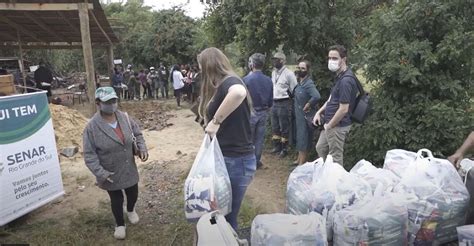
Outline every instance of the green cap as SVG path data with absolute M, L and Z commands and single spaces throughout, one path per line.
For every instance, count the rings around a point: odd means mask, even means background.
M 286 57 L 282 52 L 278 52 L 274 54 L 272 58 L 273 59 L 277 59 L 286 60 Z
M 95 99 L 99 99 L 100 101 L 105 102 L 111 99 L 118 98 L 115 91 L 112 87 L 99 87 L 95 92 Z

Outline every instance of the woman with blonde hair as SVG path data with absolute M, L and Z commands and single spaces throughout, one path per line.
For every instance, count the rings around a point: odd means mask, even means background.
M 199 108 L 199 113 L 206 123 L 205 131 L 212 137 L 216 136 L 223 154 L 228 173 L 230 178 L 232 190 L 232 212 L 226 216 L 226 219 L 236 231 L 238 229 L 237 216 L 245 193 L 248 186 L 252 180 L 256 169 L 256 158 L 251 136 L 250 120 L 251 108 L 252 109 L 250 96 L 244 83 L 234 72 L 228 59 L 223 52 L 216 48 L 212 47 L 204 50 L 198 55 L 198 61 L 201 72 L 201 98 Z

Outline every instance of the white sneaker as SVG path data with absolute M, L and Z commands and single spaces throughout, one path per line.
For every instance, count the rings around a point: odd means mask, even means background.
M 125 226 L 117 226 L 119 227 L 115 227 L 114 237 L 119 240 L 121 240 L 125 239 L 126 235 L 126 230 Z
M 127 213 L 128 219 L 131 224 L 137 224 L 139 221 L 139 217 L 135 210 L 131 211 L 133 212 L 128 212 L 127 210 Z

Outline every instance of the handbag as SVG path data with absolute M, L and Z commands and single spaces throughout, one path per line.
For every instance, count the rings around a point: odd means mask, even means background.
M 131 132 L 132 138 L 132 151 L 134 155 L 138 156 L 139 154 L 139 150 L 136 139 L 135 135 L 133 133 L 132 126 L 131 128 L 131 123 L 129 118 L 128 113 L 125 113 L 125 117 L 126 115 L 128 125 Z

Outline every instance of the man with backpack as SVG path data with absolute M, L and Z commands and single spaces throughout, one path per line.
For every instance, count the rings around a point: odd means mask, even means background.
M 319 139 L 316 145 L 316 150 L 319 156 L 325 159 L 328 154 L 332 155 L 335 162 L 343 166 L 343 160 L 344 142 L 350 130 L 352 123 L 351 115 L 356 104 L 357 95 L 359 88 L 357 79 L 352 71 L 347 65 L 347 51 L 345 47 L 341 45 L 334 45 L 329 48 L 328 63 L 328 69 L 336 74 L 329 98 L 321 108 L 316 113 L 313 119 L 313 124 L 324 126 L 324 130 L 321 131 Z

